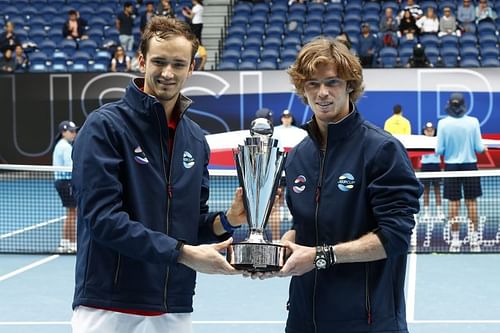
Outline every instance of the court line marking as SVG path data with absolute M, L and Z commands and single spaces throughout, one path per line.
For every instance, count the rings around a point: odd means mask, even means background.
M 59 257 L 61 255 L 56 254 L 40 260 L 34 262 L 28 265 L 16 270 L 1 276 L 0 277 L 0 282 L 4 281 L 15 276 L 34 268 L 38 266 L 42 265 L 55 259 Z
M 411 321 L 408 321 L 408 324 L 477 324 L 500 324 L 500 320 L 415 320 Z M 281 325 L 286 323 L 286 321 L 261 321 L 242 320 L 238 321 L 193 321 L 194 325 L 200 325 L 222 324 L 226 325 L 237 324 L 252 324 L 273 325 L 277 324 Z M 71 325 L 71 321 L 22 321 L 16 322 L 12 321 L 10 322 L 0 322 L 0 326 L 25 326 L 48 325 Z
M 0 240 L 17 235 L 18 234 L 32 230 L 49 225 L 65 219 L 66 218 L 65 214 L 64 216 L 59 217 L 48 221 L 39 223 L 31 226 L 20 229 L 4 234 L 0 235 Z
M 415 309 L 416 287 L 416 283 L 417 261 L 417 254 L 412 252 L 409 256 L 409 260 L 408 283 L 407 297 L 406 310 L 406 318 L 408 322 L 414 321 L 415 315 Z

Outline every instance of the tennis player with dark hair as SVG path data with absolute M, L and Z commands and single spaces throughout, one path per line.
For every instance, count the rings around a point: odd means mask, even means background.
M 76 253 L 76 217 L 77 213 L 76 202 L 71 184 L 72 172 L 54 171 L 55 182 L 54 184 L 62 203 L 66 210 L 62 231 L 59 247 L 55 250 L 59 253 Z M 53 166 L 62 167 L 73 167 L 72 155 L 73 143 L 76 137 L 78 128 L 74 122 L 66 120 L 60 123 L 58 127 L 59 132 L 57 137 L 57 141 L 53 153 Z
M 289 153 L 285 169 L 287 189 L 286 198 L 293 220 L 293 227 L 281 239 L 291 254 L 279 274 L 283 276 L 292 276 L 289 292 L 289 312 L 285 332 L 292 333 L 407 332 L 404 295 L 405 268 L 412 230 L 415 224 L 413 215 L 418 212 L 422 187 L 415 175 L 405 149 L 399 141 L 388 133 L 363 119 L 354 104 L 363 93 L 362 68 L 358 59 L 342 43 L 326 38 L 318 38 L 304 45 L 288 72 L 298 95 L 310 106 L 314 116 L 305 126 L 309 135 Z
M 209 176 L 208 172 L 209 148 L 201 128 L 189 118 L 188 112 L 191 101 L 179 92 L 194 70 L 194 56 L 198 47 L 198 41 L 186 23 L 162 16 L 156 16 L 148 23 L 142 36 L 139 63 L 144 76 L 131 81 L 122 100 L 104 105 L 89 115 L 75 143 L 73 155 L 74 161 L 73 180 L 78 206 L 78 249 L 76 263 L 76 284 L 73 304 L 74 312 L 72 322 L 73 332 L 192 332 L 191 316 L 196 272 L 230 274 L 238 273 L 219 252 L 227 248 L 232 240 L 230 236 L 235 228 L 246 222 L 241 189 L 237 189 L 234 200 L 226 215 L 221 212 L 209 212 L 207 202 L 209 195 Z
M 462 171 L 477 170 L 477 158 L 476 153 L 482 153 L 487 149 L 482 142 L 479 122 L 477 118 L 466 115 L 465 99 L 461 93 L 453 93 L 448 101 L 445 109 L 448 116 L 438 121 L 437 136 L 437 144 L 436 153 L 444 156 L 445 171 Z M 477 198 L 483 194 L 479 177 L 466 177 L 464 178 L 445 178 L 444 182 L 443 197 L 449 200 L 449 209 L 448 216 L 451 229 L 450 252 L 460 252 L 461 243 L 459 236 L 459 226 L 457 222 L 462 197 L 464 198 L 470 222 L 468 230 L 468 237 L 471 252 L 480 252 L 480 236 L 478 232 L 478 221 Z

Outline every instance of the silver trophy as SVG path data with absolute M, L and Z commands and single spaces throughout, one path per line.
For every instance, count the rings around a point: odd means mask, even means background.
M 237 269 L 255 272 L 276 271 L 281 269 L 285 261 L 285 249 L 282 245 L 273 243 L 266 239 L 265 229 L 270 215 L 286 158 L 286 154 L 279 149 L 277 139 L 271 138 L 273 131 L 273 125 L 266 118 L 256 118 L 251 125 L 251 137 L 247 137 L 243 145 L 239 145 L 234 155 L 239 182 L 244 194 L 244 200 L 249 228 L 249 234 L 245 240 L 231 245 L 227 254 L 227 259 L 231 265 Z

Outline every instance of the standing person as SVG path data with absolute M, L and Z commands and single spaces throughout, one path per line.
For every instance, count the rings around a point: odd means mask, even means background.
M 386 120 L 384 124 L 384 130 L 394 135 L 411 135 L 411 124 L 409 120 L 403 116 L 403 113 L 401 105 L 397 104 L 393 108 L 393 115 Z
M 199 46 L 197 51 L 195 55 L 195 70 L 204 71 L 208 56 L 207 57 L 207 52 L 206 48 L 202 45 L 200 41 L 199 42 Z
M 193 32 L 201 43 L 202 39 L 203 19 L 203 13 L 204 9 L 202 0 L 192 0 L 192 8 L 184 7 L 182 11 L 183 15 L 190 20 L 191 28 Z
M 477 158 L 476 153 L 483 153 L 487 149 L 482 143 L 479 121 L 474 117 L 466 115 L 466 109 L 464 97 L 461 93 L 454 93 L 450 96 L 445 110 L 448 116 L 438 121 L 436 153 L 444 156 L 445 171 L 462 171 L 477 170 Z M 458 218 L 461 200 L 464 196 L 470 222 L 468 230 L 470 243 L 470 250 L 474 252 L 480 251 L 480 241 L 478 232 L 478 222 L 477 199 L 483 194 L 479 177 L 467 177 L 465 178 L 445 178 L 444 183 L 443 197 L 449 200 L 449 210 L 448 215 L 451 226 L 451 233 L 450 252 L 460 252 L 460 246 Z
M 145 3 L 146 9 L 144 13 L 142 14 L 140 22 L 140 28 L 141 34 L 144 30 L 144 29 L 149 21 L 150 21 L 152 17 L 156 15 L 155 11 L 154 4 L 152 1 L 149 1 Z
M 66 214 L 63 226 L 62 235 L 57 252 L 62 253 L 72 253 L 76 252 L 76 223 L 77 211 L 75 199 L 71 184 L 72 172 L 55 172 L 55 187 L 59 195 L 63 205 L 66 209 Z M 59 130 L 58 140 L 53 151 L 53 166 L 60 167 L 73 167 L 72 155 L 73 143 L 77 134 L 78 128 L 74 122 L 66 120 L 60 123 L 58 128 Z
M 136 78 L 131 81 L 122 100 L 104 105 L 89 115 L 74 145 L 73 181 L 78 205 L 79 222 L 77 235 L 79 246 L 76 262 L 76 284 L 74 297 L 72 326 L 75 333 L 120 332 L 191 332 L 192 297 L 194 293 L 196 272 L 231 274 L 238 273 L 219 252 L 227 248 L 232 240 L 230 236 L 235 228 L 246 222 L 241 189 L 236 190 L 234 202 L 227 212 L 209 212 L 207 204 L 209 193 L 209 176 L 208 172 L 209 148 L 202 129 L 187 116 L 191 101 L 180 93 L 187 79 L 192 75 L 197 42 L 188 25 L 180 21 L 156 15 L 146 27 L 141 39 L 140 66 L 145 78 Z M 197 245 L 218 241 L 210 245 Z
M 291 254 L 279 274 L 292 277 L 289 292 L 289 310 L 285 332 L 317 333 L 384 332 L 407 332 L 404 296 L 404 284 L 407 254 L 412 230 L 415 224 L 413 215 L 418 212 L 422 187 L 415 175 L 405 149 L 397 139 L 363 119 L 355 105 L 363 90 L 362 68 L 358 60 L 342 43 L 326 38 L 318 38 L 304 45 L 288 72 L 297 93 L 311 108 L 314 117 L 306 124 L 308 136 L 289 153 L 285 169 L 287 189 L 286 199 L 293 218 L 293 228 L 282 237 L 283 243 Z
M 116 22 L 116 27 L 119 32 L 119 40 L 122 47 L 128 52 L 133 50 L 134 42 L 133 30 L 134 20 L 134 8 L 131 2 L 128 1 L 123 4 L 123 11 L 117 15 Z
M 172 9 L 170 4 L 170 0 L 161 0 L 156 9 L 156 15 L 165 16 L 173 18 L 175 17 L 175 15 Z
M 424 205 L 423 212 L 423 217 L 429 217 L 431 214 L 429 206 L 430 202 L 430 190 L 432 185 L 434 193 L 436 209 L 436 216 L 441 219 L 444 219 L 444 215 L 442 207 L 440 178 L 422 178 L 421 181 L 424 186 L 423 201 Z M 421 156 L 421 172 L 436 172 L 441 171 L 440 160 L 440 156 L 434 153 L 432 154 L 426 154 Z M 436 136 L 436 129 L 431 122 L 427 122 L 421 134 L 432 137 Z

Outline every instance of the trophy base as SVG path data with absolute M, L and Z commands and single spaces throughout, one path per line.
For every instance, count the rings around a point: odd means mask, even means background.
M 240 242 L 242 243 L 233 243 L 227 253 L 227 259 L 230 264 L 237 269 L 252 272 L 267 272 L 278 271 L 284 266 L 286 255 L 285 257 L 286 248 L 280 244 L 266 243 L 268 242 L 262 243 Z

